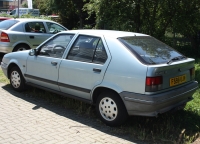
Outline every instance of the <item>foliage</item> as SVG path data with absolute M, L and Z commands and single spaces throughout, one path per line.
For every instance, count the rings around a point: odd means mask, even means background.
M 89 0 L 91 1 L 84 6 L 84 10 L 88 11 L 89 16 L 94 12 L 96 16 L 96 28 L 113 29 L 128 31 L 142 32 L 143 33 L 149 34 L 158 38 L 163 37 L 166 31 L 170 30 L 174 32 L 181 33 L 185 35 L 192 32 L 196 32 L 196 28 L 192 27 L 195 25 L 199 25 L 199 12 L 200 4 L 198 0 L 191 1 L 187 1 L 177 0 L 178 1 L 170 0 L 133 0 L 135 1 L 129 0 L 121 0 L 117 1 L 111 0 L 110 1 L 106 0 Z M 188 19 L 188 15 L 190 16 Z
M 22 4 L 23 9 L 24 8 L 28 8 L 28 4 L 25 0 Z
M 44 15 L 49 15 L 54 14 L 59 15 L 59 22 L 63 25 L 67 27 L 68 29 L 79 28 L 83 28 L 85 21 L 86 21 L 87 13 L 82 11 L 83 6 L 85 2 L 84 1 L 72 0 L 61 0 L 58 2 L 54 0 L 34 0 L 34 3 L 38 3 L 37 8 L 41 9 L 40 10 L 40 13 Z

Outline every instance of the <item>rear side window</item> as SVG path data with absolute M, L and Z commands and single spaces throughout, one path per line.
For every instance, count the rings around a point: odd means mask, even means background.
M 14 25 L 20 21 L 16 20 L 12 19 L 14 20 L 5 20 L 1 22 L 0 23 L 0 29 L 7 30 Z
M 104 64 L 107 59 L 107 54 L 102 41 L 101 38 L 97 37 L 90 36 L 86 36 L 80 35 L 82 36 L 79 36 L 73 45 L 68 55 L 67 59 L 77 61 L 79 61 L 91 63 Z
M 140 61 L 146 64 L 151 64 L 149 65 L 157 64 L 166 63 L 175 57 L 182 57 L 183 55 L 176 51 L 172 48 L 158 40 L 152 37 L 148 36 L 134 36 L 130 37 L 122 37 L 117 39 L 124 44 Z

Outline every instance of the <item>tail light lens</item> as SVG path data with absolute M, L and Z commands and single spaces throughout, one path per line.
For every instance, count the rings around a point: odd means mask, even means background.
M 162 76 L 159 76 L 155 77 L 146 77 L 146 86 L 145 91 L 147 92 L 151 92 L 160 90 L 163 82 L 163 80 Z
M 190 69 L 190 74 L 191 80 L 195 79 L 195 68 L 194 67 Z
M 3 42 L 10 42 L 10 41 L 8 36 L 9 35 L 4 32 L 2 32 L 0 37 L 0 41 Z

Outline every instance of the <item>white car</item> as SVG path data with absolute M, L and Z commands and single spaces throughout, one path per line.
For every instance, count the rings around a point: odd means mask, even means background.
M 40 19 L 39 19 L 19 18 L 21 19 L 13 19 L 5 20 L 0 23 L 0 52 L 5 53 L 30 49 L 35 48 L 44 41 L 56 33 L 63 31 L 67 31 L 67 28 L 53 21 L 41 19 Z
M 127 115 L 157 116 L 157 115 L 178 107 L 183 106 L 192 99 L 192 95 L 198 87 L 198 82 L 195 81 L 194 59 L 188 58 L 161 42 L 150 36 L 143 34 L 129 32 L 102 30 L 73 30 L 71 31 L 61 32 L 53 36 L 35 49 L 24 51 L 11 53 L 4 55 L 1 65 L 3 72 L 8 78 L 14 90 L 21 91 L 25 89 L 26 85 L 30 85 L 66 96 L 77 99 L 96 105 L 96 111 L 102 121 L 111 126 L 119 125 L 126 121 Z

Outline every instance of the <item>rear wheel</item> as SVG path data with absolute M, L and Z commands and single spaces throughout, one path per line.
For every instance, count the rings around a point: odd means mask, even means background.
M 27 45 L 21 44 L 17 46 L 16 46 L 13 51 L 13 52 L 26 50 L 30 49 Z
M 121 99 L 118 95 L 111 91 L 107 91 L 100 94 L 97 100 L 96 110 L 98 115 L 102 121 L 106 124 L 110 126 L 116 126 L 120 125 L 125 122 L 128 116 L 126 109 L 124 105 L 124 104 Z
M 19 68 L 17 67 L 13 67 L 10 72 L 10 83 L 14 90 L 19 91 L 19 92 L 25 90 L 25 86 L 26 88 L 24 77 L 23 77 L 21 72 Z

